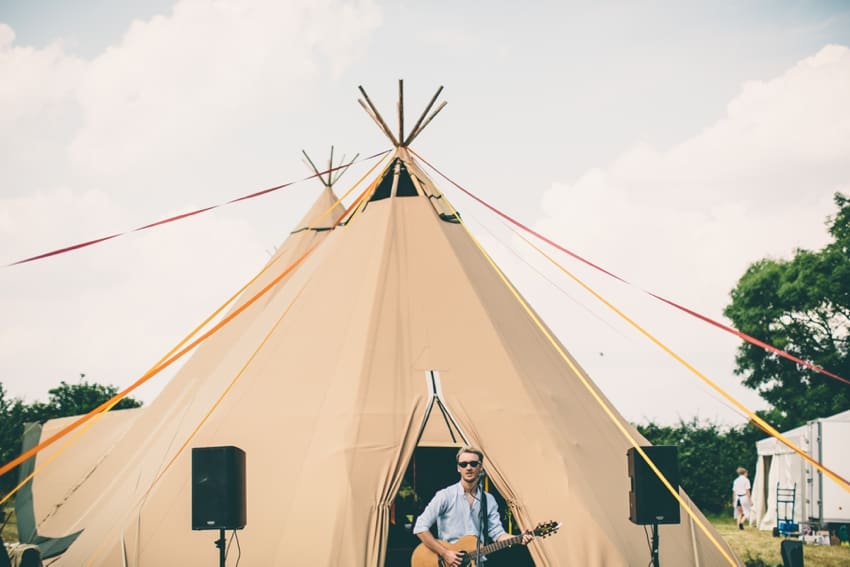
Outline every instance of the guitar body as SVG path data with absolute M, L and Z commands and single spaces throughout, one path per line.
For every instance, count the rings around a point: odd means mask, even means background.
M 446 548 L 455 551 L 465 551 L 466 555 L 461 563 L 461 567 L 476 566 L 478 557 L 485 558 L 490 554 L 522 543 L 523 535 L 518 535 L 506 538 L 502 538 L 498 541 L 485 545 L 481 549 L 477 549 L 478 541 L 475 535 L 467 535 L 462 537 L 453 544 L 438 540 Z M 440 557 L 429 549 L 422 543 L 416 547 L 411 557 L 411 567 L 445 567 L 444 563 Z M 560 522 L 551 521 L 537 525 L 535 529 L 525 533 L 533 537 L 544 538 L 557 532 L 560 527 Z
M 411 567 L 445 567 L 442 559 L 423 544 L 419 544 L 415 549 L 411 557 Z M 462 536 L 456 543 L 450 543 L 443 541 L 438 542 L 448 549 L 455 551 L 464 550 L 462 551 L 471 552 L 475 551 L 477 544 L 477 538 L 472 535 Z M 467 565 L 474 566 L 476 562 L 471 561 L 462 565 Z

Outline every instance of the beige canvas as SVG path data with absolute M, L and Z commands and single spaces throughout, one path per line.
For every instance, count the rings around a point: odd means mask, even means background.
M 563 522 L 562 533 L 531 544 L 531 553 L 538 566 L 602 565 L 616 567 L 647 564 L 649 555 L 644 528 L 628 522 L 627 440 L 590 393 L 607 402 L 574 360 L 565 361 L 553 343 L 450 213 L 438 191 L 402 148 L 397 152 L 417 178 L 418 195 L 370 201 L 345 225 L 328 232 L 313 253 L 278 286 L 201 347 L 157 399 L 142 413 L 103 465 L 108 474 L 95 473 L 62 506 L 62 526 L 85 531 L 55 565 L 153 566 L 210 564 L 217 559 L 213 532 L 191 530 L 190 447 L 236 445 L 246 452 L 248 525 L 238 533 L 242 567 L 384 565 L 391 505 L 416 444 L 453 445 L 443 412 L 433 408 L 426 423 L 426 410 L 434 399 L 433 376 L 439 377 L 439 398 L 456 424 L 456 433 L 485 450 L 488 473 L 524 528 L 552 518 Z M 729 564 L 685 514 L 681 524 L 661 526 L 661 565 L 710 566 Z

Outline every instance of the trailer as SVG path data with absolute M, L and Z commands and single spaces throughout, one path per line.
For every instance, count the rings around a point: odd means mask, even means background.
M 796 501 L 793 512 L 794 522 L 822 527 L 832 524 L 850 524 L 850 493 L 825 475 L 780 441 L 772 437 L 758 441 L 756 445 L 758 456 L 752 487 L 753 512 L 754 516 L 751 520 L 762 530 L 772 530 L 777 527 L 777 493 L 796 487 Z M 782 434 L 810 457 L 844 478 L 850 478 L 850 451 L 846 450 L 850 443 L 850 410 L 831 416 L 814 420 Z

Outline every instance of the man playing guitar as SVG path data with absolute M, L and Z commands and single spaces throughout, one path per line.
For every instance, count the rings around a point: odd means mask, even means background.
M 413 530 L 424 546 L 440 558 L 440 564 L 449 567 L 457 567 L 467 564 L 466 551 L 445 544 L 453 544 L 465 536 L 482 537 L 484 531 L 494 543 L 519 538 L 518 544 L 527 545 L 534 536 L 530 530 L 518 538 L 507 533 L 501 523 L 497 504 L 495 498 L 479 486 L 479 478 L 482 474 L 483 460 L 483 453 L 477 448 L 467 446 L 460 449 L 456 458 L 460 481 L 437 492 L 416 521 Z M 485 505 L 487 515 L 485 530 L 481 529 L 481 507 L 482 497 L 486 498 Z M 436 522 L 439 540 L 429 530 Z

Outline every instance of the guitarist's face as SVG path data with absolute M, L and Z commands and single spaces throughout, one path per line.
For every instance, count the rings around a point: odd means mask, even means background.
M 458 464 L 458 471 L 463 481 L 473 482 L 478 479 L 482 465 L 480 457 L 474 453 L 462 453 L 457 460 Z

